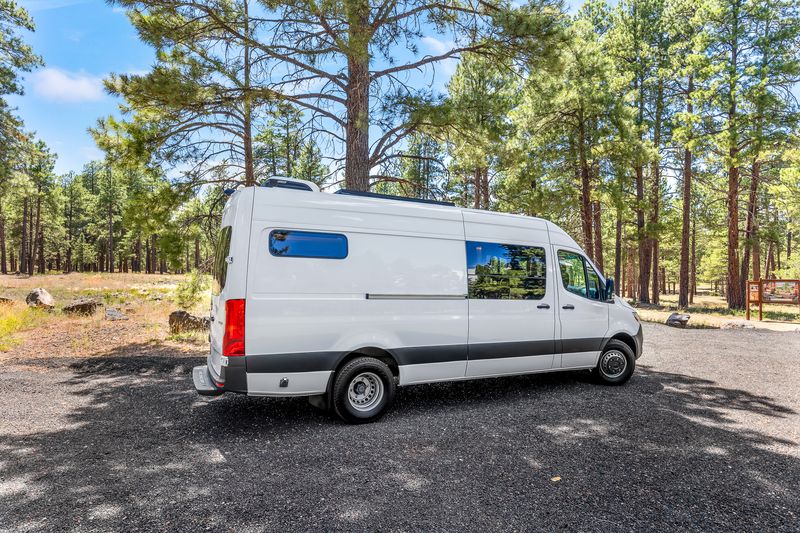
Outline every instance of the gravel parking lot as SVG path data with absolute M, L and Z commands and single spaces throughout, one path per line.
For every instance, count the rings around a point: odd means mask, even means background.
M 200 360 L 143 344 L 135 357 L 125 355 L 69 360 L 33 359 L 27 366 L 7 366 L 0 375 L 0 531 L 273 531 L 318 530 L 461 531 L 465 530 L 670 531 L 800 531 L 800 332 L 678 330 L 649 324 L 645 329 L 645 353 L 630 384 L 615 388 L 594 385 L 580 372 L 399 388 L 394 409 L 379 423 L 354 428 L 316 411 L 303 399 L 276 400 L 241 397 L 199 398 L 192 389 L 190 370 Z

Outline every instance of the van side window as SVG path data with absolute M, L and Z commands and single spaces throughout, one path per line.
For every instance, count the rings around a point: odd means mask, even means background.
M 558 254 L 559 266 L 563 285 L 566 290 L 580 296 L 595 300 L 600 300 L 604 291 L 604 286 L 599 276 L 592 266 L 586 261 L 584 257 L 577 253 L 560 250 Z
M 536 300 L 544 298 L 546 283 L 546 266 L 545 249 L 541 247 L 467 241 L 468 299 L 515 299 Z
M 346 236 L 341 234 L 288 230 L 272 230 L 269 236 L 269 251 L 273 256 L 284 257 L 297 257 L 331 259 L 344 259 L 348 254 L 348 242 Z
M 226 258 L 230 252 L 230 246 L 232 230 L 232 226 L 226 226 L 221 229 L 214 257 L 213 270 L 213 281 L 212 292 L 215 296 L 222 291 L 226 282 L 228 264 Z

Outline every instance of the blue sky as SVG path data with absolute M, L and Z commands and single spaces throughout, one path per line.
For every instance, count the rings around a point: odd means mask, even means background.
M 26 35 L 27 40 L 44 59 L 45 67 L 25 76 L 25 96 L 10 96 L 9 101 L 16 107 L 28 130 L 34 131 L 57 154 L 56 173 L 79 171 L 87 161 L 103 157 L 87 130 L 101 117 L 117 113 L 118 102 L 104 91 L 102 81 L 109 73 L 133 73 L 147 71 L 154 60 L 153 50 L 141 43 L 122 9 L 110 6 L 101 0 L 21 0 L 20 4 L 30 11 L 37 26 L 36 33 Z M 433 88 L 441 90 L 455 69 L 455 62 L 437 68 Z M 420 52 L 441 53 L 448 44 L 432 37 L 421 40 Z M 572 0 L 566 3 L 577 5 L 579 0 Z
M 153 60 L 153 51 L 139 41 L 135 31 L 122 11 L 99 0 L 21 0 L 21 5 L 30 11 L 37 26 L 36 33 L 26 35 L 27 40 L 44 59 L 45 67 L 25 76 L 25 96 L 9 98 L 25 122 L 27 129 L 35 131 L 58 155 L 56 169 L 58 173 L 80 170 L 84 163 L 102 156 L 87 131 L 101 117 L 116 112 L 118 103 L 103 90 L 102 80 L 109 72 L 129 72 L 146 71 Z

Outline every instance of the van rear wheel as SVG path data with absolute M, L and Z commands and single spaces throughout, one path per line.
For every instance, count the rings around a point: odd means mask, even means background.
M 348 423 L 365 423 L 377 420 L 392 403 L 395 392 L 395 381 L 390 369 L 386 364 L 379 360 L 369 357 L 358 357 L 345 364 L 337 373 L 334 380 L 332 396 L 334 410 L 338 416 Z
M 599 359 L 598 364 L 594 371 L 595 376 L 601 384 L 610 385 L 621 385 L 628 381 L 633 373 L 635 368 L 635 357 L 630 347 L 626 343 L 612 338 L 606 345 Z

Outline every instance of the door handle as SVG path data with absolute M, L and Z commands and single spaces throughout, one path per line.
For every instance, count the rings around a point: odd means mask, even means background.
M 536 306 L 539 309 L 550 309 L 550 305 L 546 303 L 542 303 Z
M 571 310 L 575 309 L 574 308 L 574 305 L 570 304 L 567 304 L 562 306 L 562 309 Z

